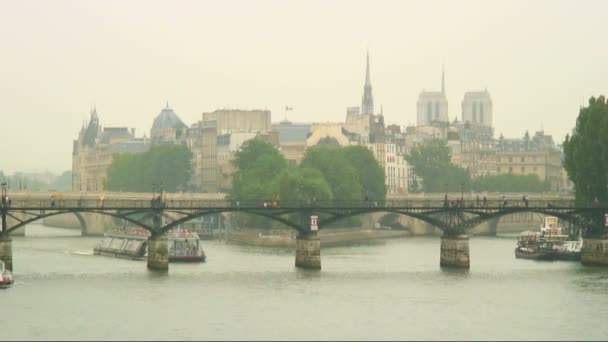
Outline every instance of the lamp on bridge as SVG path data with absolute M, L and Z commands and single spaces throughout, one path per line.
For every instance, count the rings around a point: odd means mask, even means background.
M 7 196 L 7 186 L 6 182 L 2 182 L 0 185 L 1 187 L 1 191 L 2 197 L 1 202 L 3 207 L 6 207 L 7 203 L 6 204 Z
M 461 182 L 461 201 L 463 201 L 464 186 L 464 182 Z

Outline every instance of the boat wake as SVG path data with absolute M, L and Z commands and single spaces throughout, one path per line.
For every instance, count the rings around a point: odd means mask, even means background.
M 78 250 L 76 251 L 71 251 L 70 254 L 77 255 L 89 256 L 93 256 L 94 254 L 95 253 L 91 250 Z

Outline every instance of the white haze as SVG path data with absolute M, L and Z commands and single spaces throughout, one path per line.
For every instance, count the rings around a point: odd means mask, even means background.
M 415 104 L 420 91 L 440 89 L 441 65 L 445 64 L 450 120 L 460 116 L 462 98 L 466 91 L 488 89 L 493 99 L 495 135 L 515 137 L 544 128 L 560 144 L 574 125 L 579 108 L 590 96 L 608 93 L 608 33 L 606 26 L 608 1 L 369 1 L 250 1 L 154 1 L 150 0 L 108 1 L 22 1 L 0 0 L 0 170 L 9 171 L 47 169 L 56 172 L 70 169 L 72 144 L 92 106 L 96 105 L 103 125 L 135 127 L 137 136 L 147 133 L 166 100 L 187 125 L 201 119 L 201 113 L 225 107 L 249 109 L 264 108 L 271 110 L 274 123 L 285 118 L 285 105 L 295 108 L 286 117 L 294 122 L 344 121 L 346 106 L 360 105 L 363 88 L 366 49 L 370 50 L 373 91 L 377 112 L 382 104 L 386 122 L 402 125 L 415 124 Z

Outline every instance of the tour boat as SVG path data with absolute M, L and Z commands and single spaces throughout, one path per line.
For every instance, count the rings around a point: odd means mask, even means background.
M 547 243 L 540 238 L 540 233 L 538 232 L 525 231 L 519 234 L 517 247 L 515 249 L 515 254 L 516 258 L 540 260 L 551 260 L 555 259 L 555 252 L 550 243 Z
M 543 218 L 543 223 L 540 228 L 540 232 L 522 232 L 518 239 L 518 245 L 515 252 L 517 258 L 521 258 L 545 260 L 571 260 L 575 261 L 580 260 L 582 247 L 582 239 L 579 233 L 578 240 L 570 240 L 568 235 L 563 233 L 562 227 L 560 227 L 558 218 L 553 216 L 548 216 Z
M 5 265 L 4 261 L 0 260 L 0 287 L 4 288 L 9 286 L 13 284 L 14 280 L 11 271 L 6 268 Z
M 147 258 L 147 240 L 150 236 L 150 232 L 142 228 L 130 227 L 132 228 L 115 228 L 112 232 L 104 234 L 104 238 L 94 249 L 94 254 L 110 256 L 135 260 L 143 260 Z M 199 237 L 196 233 L 186 229 L 178 228 L 170 231 L 166 234 L 168 242 L 168 256 L 169 262 L 204 262 L 206 259 Z
M 189 230 L 178 228 L 167 233 L 168 243 L 168 253 L 170 262 L 203 262 L 206 260 L 206 256 L 202 248 L 198 234 Z

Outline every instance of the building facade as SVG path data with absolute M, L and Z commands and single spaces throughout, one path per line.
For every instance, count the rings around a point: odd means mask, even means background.
M 489 93 L 487 89 L 483 91 L 472 91 L 465 93 L 462 103 L 462 121 L 465 123 L 469 123 L 480 126 L 488 127 L 492 127 L 493 114 L 492 113 L 492 101 Z
M 271 112 L 267 110 L 245 110 L 223 109 L 208 113 L 203 113 L 202 118 L 204 122 L 216 120 L 217 131 L 220 136 L 231 132 L 253 132 L 266 133 L 271 131 Z
M 506 139 L 501 136 L 498 141 L 496 146 L 497 168 L 497 174 L 532 175 L 537 175 L 541 181 L 547 180 L 550 185 L 550 190 L 557 191 L 564 188 L 563 179 L 561 152 L 558 147 L 554 144 L 552 137 L 541 132 L 536 132 L 535 136 L 531 138 L 527 135 L 522 139 Z
M 435 122 L 449 122 L 448 113 L 448 103 L 445 91 L 445 75 L 442 70 L 442 80 L 441 91 L 424 91 L 420 93 L 417 103 L 417 126 L 428 126 Z
M 104 191 L 107 178 L 108 169 L 112 163 L 114 155 L 124 153 L 140 153 L 149 150 L 149 140 L 145 138 L 138 139 L 134 137 L 135 133 L 134 129 L 129 130 L 127 127 L 106 127 L 102 129 L 96 109 L 92 109 L 89 122 L 83 126 L 77 139 L 73 141 L 72 164 L 72 191 Z

